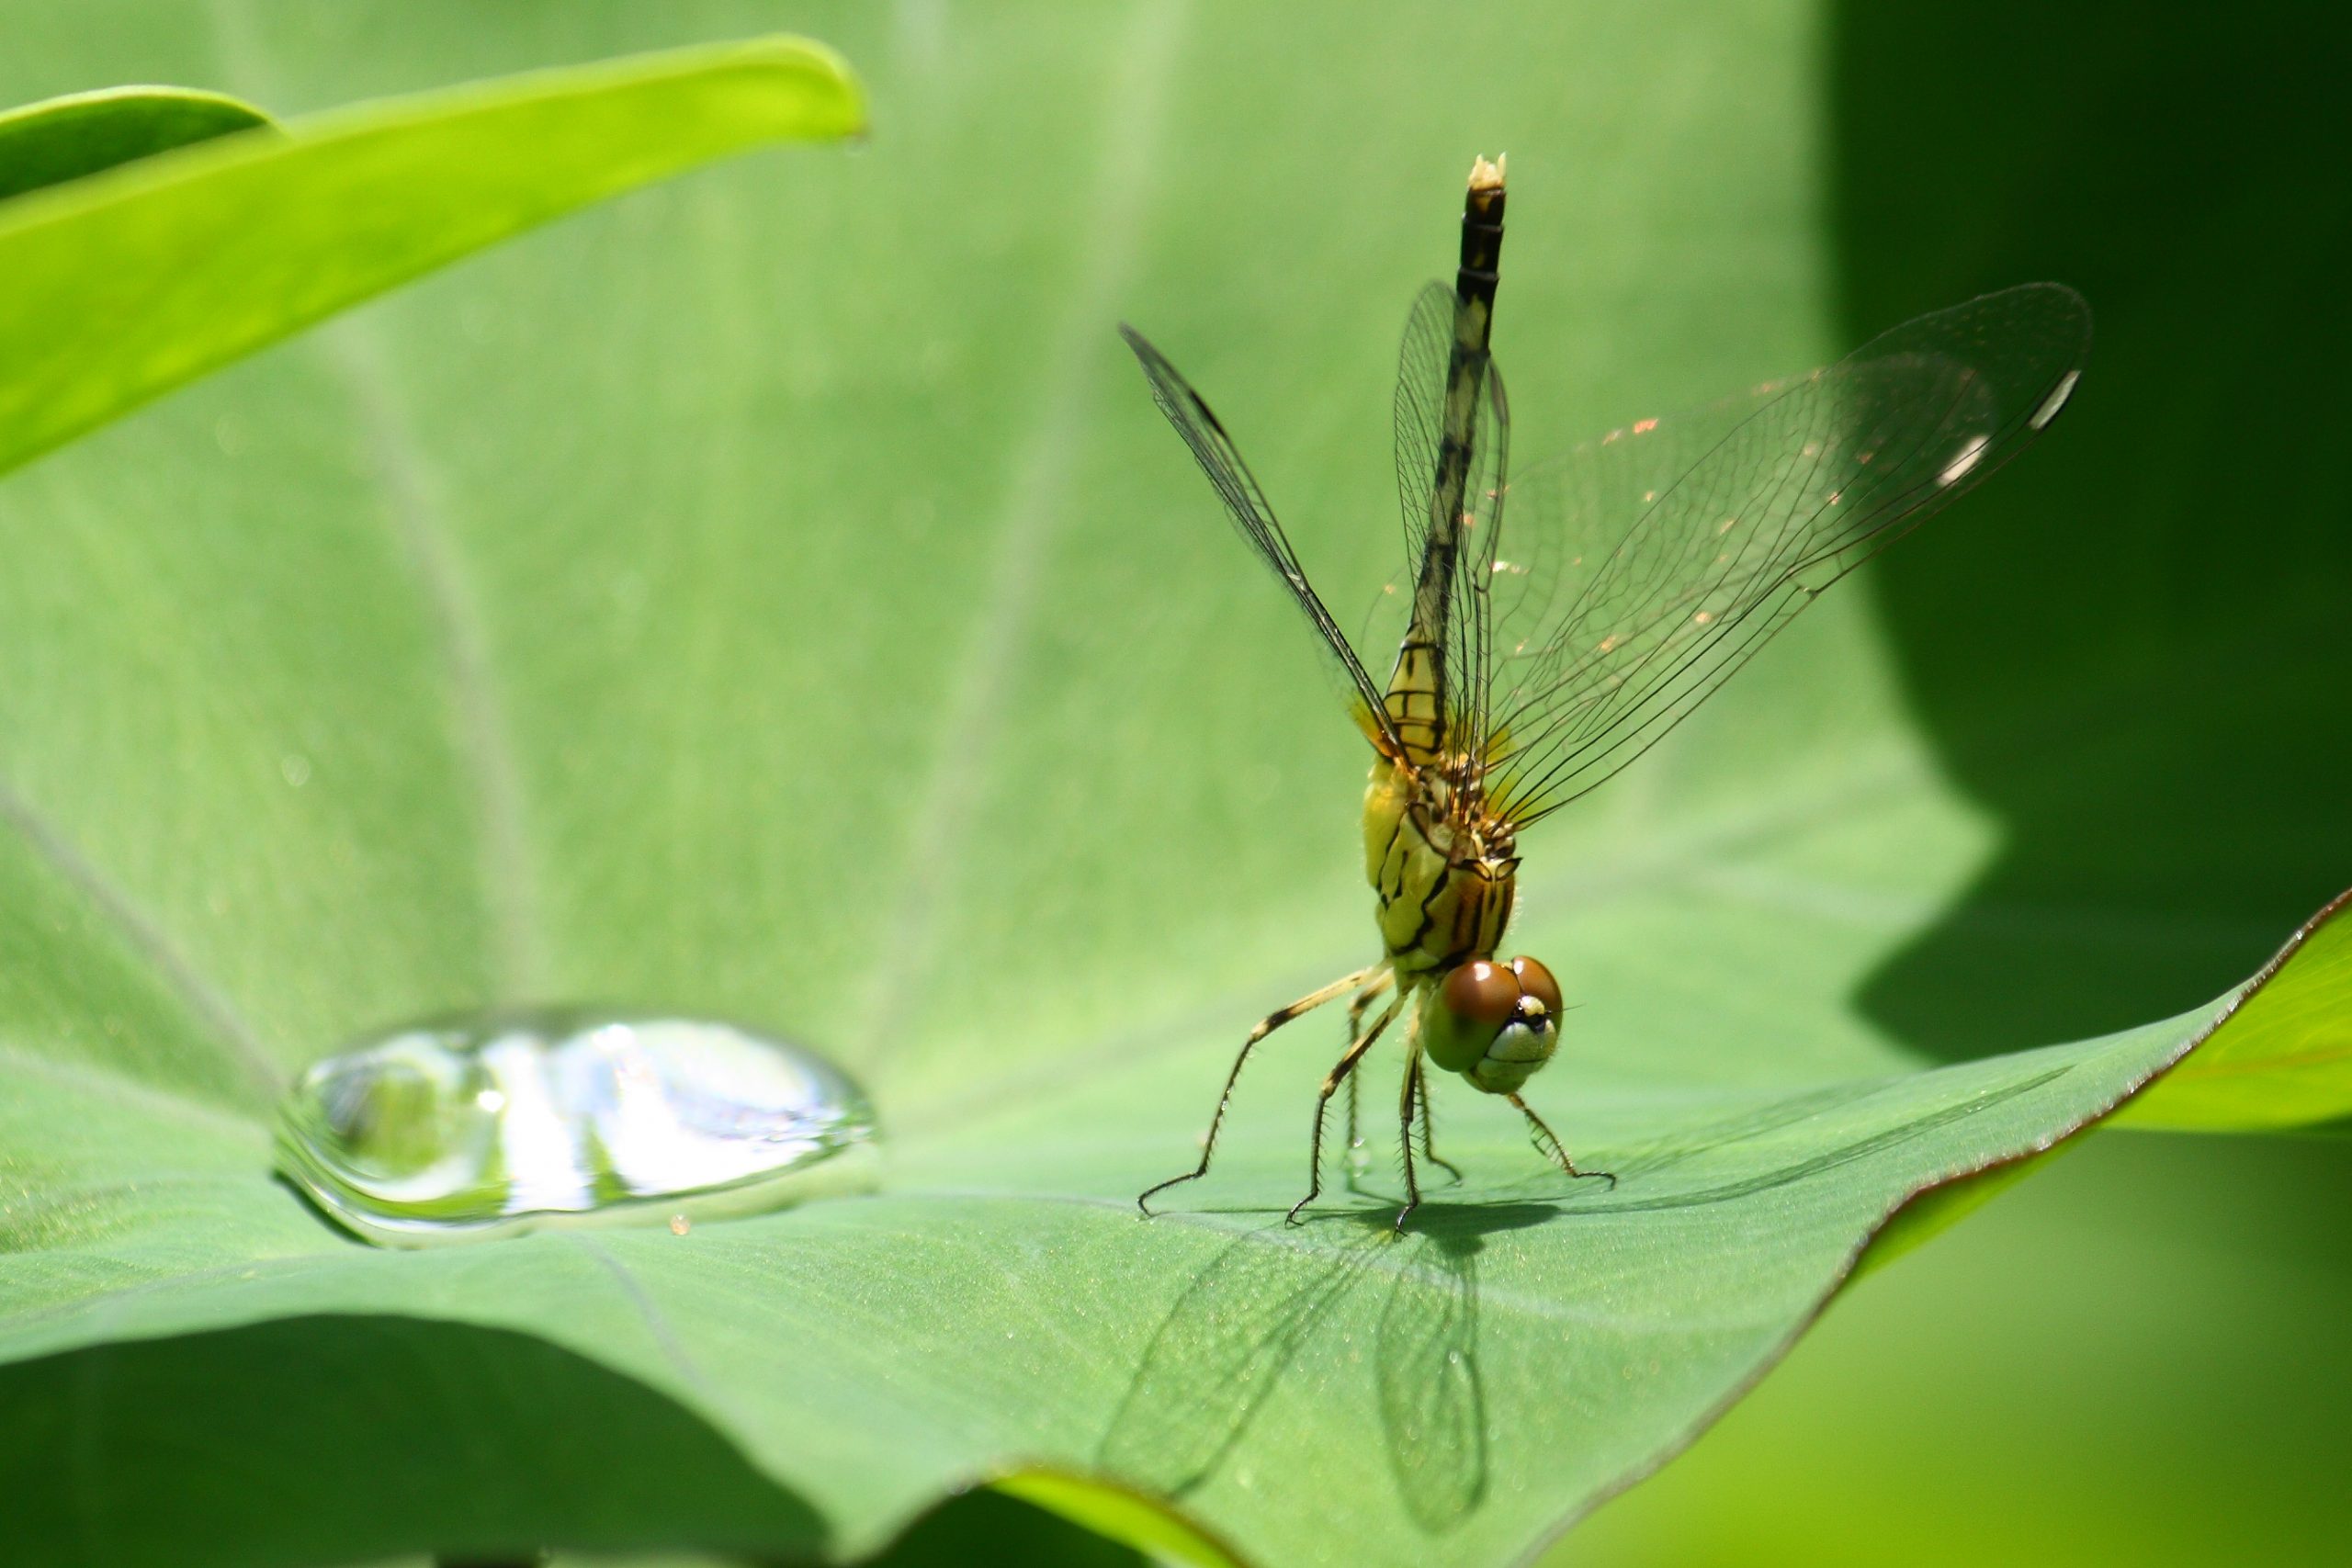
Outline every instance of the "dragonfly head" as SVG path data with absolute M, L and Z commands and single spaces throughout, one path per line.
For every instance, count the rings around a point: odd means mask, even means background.
M 1460 964 L 1423 993 L 1419 1021 L 1419 1043 L 1435 1065 L 1463 1076 L 1480 1089 L 1492 1094 L 1514 1094 L 1533 1073 L 1547 1063 L 1555 1053 L 1562 995 L 1550 971 L 1535 960 L 1522 956 L 1504 962 L 1478 959 Z

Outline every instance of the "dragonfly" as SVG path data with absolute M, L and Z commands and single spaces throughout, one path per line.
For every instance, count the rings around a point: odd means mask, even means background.
M 1476 159 L 1467 183 L 1455 279 L 1424 286 L 1407 318 L 1394 400 L 1396 460 L 1406 547 L 1405 570 L 1382 595 L 1404 625 L 1384 684 L 1368 656 L 1393 644 L 1372 631 L 1352 642 L 1327 606 L 1225 426 L 1166 356 L 1133 327 L 1121 326 L 1158 404 L 1208 478 L 1242 539 L 1270 569 L 1317 634 L 1373 757 L 1363 803 L 1365 872 L 1375 897 L 1381 957 L 1272 1013 L 1249 1032 L 1226 1077 L 1196 1166 L 1138 1194 L 1140 1210 L 1166 1190 L 1207 1175 L 1241 1069 L 1268 1035 L 1351 992 L 1347 1046 L 1321 1082 L 1315 1105 L 1307 1191 L 1285 1215 L 1293 1224 L 1321 1193 L 1326 1112 L 1345 1084 L 1353 1148 L 1357 1067 L 1400 1017 L 1404 1058 L 1397 1121 L 1405 1189 L 1397 1231 L 1422 1201 L 1415 1155 L 1461 1178 L 1433 1149 L 1430 1069 L 1453 1074 L 1520 1111 L 1537 1153 L 1571 1179 L 1616 1181 L 1610 1172 L 1583 1168 L 1521 1091 L 1556 1054 L 1565 1003 L 1556 977 L 1532 956 L 1498 956 L 1513 912 L 1521 833 L 1614 775 L 1679 724 L 1829 585 L 1989 477 L 2038 436 L 2069 402 L 2090 349 L 2089 307 L 2067 286 L 2035 282 L 1992 293 L 1894 327 L 1837 363 L 1679 416 L 1643 419 L 1513 478 L 1508 465 L 1510 407 L 1490 345 L 1506 206 L 1505 161 Z

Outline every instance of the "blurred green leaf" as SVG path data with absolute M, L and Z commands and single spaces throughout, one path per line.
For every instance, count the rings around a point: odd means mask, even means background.
M 2327 1564 L 2338 1558 L 2352 1505 L 2337 1483 L 2336 1444 L 2352 1351 L 2338 1329 L 2352 1272 L 2352 1234 L 2334 1220 L 2352 1199 L 2352 1167 L 2337 1145 L 2304 1138 L 2098 1134 L 1921 1255 L 1849 1291 L 1771 1378 L 1663 1474 L 1605 1506 L 1544 1559 L 1545 1568 L 1751 1568 L 1759 1563 L 1874 1568 L 1894 1559 L 1922 1568 L 1973 1568 L 1983 1563 Z
M 72 95 L 0 112 L 0 199 L 78 178 L 164 152 L 272 123 L 265 112 L 225 95 L 164 86 L 127 86 Z
M 1959 789 L 1889 666 L 1908 627 L 1842 589 L 1640 769 L 1532 841 L 1520 944 L 1552 962 L 1575 999 L 1570 1050 L 1533 1097 L 1615 1191 L 1566 1190 L 1493 1105 L 1442 1094 L 1440 1140 L 1470 1177 L 1391 1241 L 1384 1176 L 1283 1229 L 1336 1021 L 1286 1033 L 1244 1083 L 1218 1171 L 1147 1226 L 1131 1194 L 1184 1164 L 1241 1029 L 1363 955 L 1372 939 L 1352 821 L 1364 759 L 1285 609 L 1232 543 L 1108 330 L 1136 319 L 1217 400 L 1336 604 L 1359 605 L 1396 565 L 1384 428 L 1394 335 L 1415 282 L 1442 266 L 1466 156 L 1509 147 L 1517 185 L 1499 332 L 1523 454 L 1836 354 L 1814 159 L 1815 16 L 1779 3 L 1672 30 L 1636 12 L 1499 14 L 1480 93 L 1427 67 L 1457 42 L 1452 20 L 1101 9 L 1036 30 L 996 13 L 843 11 L 831 28 L 873 72 L 888 133 L 861 160 L 716 172 L 501 252 L 62 452 L 0 489 L 17 564 L 0 582 L 0 927 L 22 960 L 2 970 L 0 1402 L 49 1414 L 0 1442 L 0 1486 L 25 1539 L 63 1561 L 283 1562 L 554 1542 L 854 1556 L 951 1492 L 988 1479 L 1125 1534 L 1069 1473 L 1165 1495 L 1249 1562 L 1487 1562 L 1510 1558 L 1670 1455 L 1782 1354 L 1892 1211 L 1939 1182 L 2029 1156 L 2111 1109 L 2215 1022 L 2293 1048 L 2348 1005 L 2322 927 L 2261 990 L 2085 1041 L 2017 1031 L 1994 990 L 1925 1037 L 1860 997 L 2000 852 L 2002 826 Z M 590 997 L 743 1019 L 831 1050 L 875 1089 L 895 1163 L 881 1194 L 747 1221 L 391 1256 L 333 1235 L 266 1174 L 269 1089 L 364 1028 L 452 1007 Z M 236 86 L 274 104 L 367 95 L 738 25 L 732 10 L 456 6 L 291 10 L 229 39 Z M 1929 555 L 2059 478 L 2105 363 L 2066 429 L 1905 551 Z M 2007 614 L 2067 613 L 2098 584 L 2045 570 L 2007 584 Z M 2073 720 L 2062 693 L 2019 682 L 1984 699 L 2026 734 Z M 2216 991 L 2241 976 L 2202 950 L 2166 978 Z M 2133 738 L 2173 734 L 2148 702 L 2108 712 Z
M 290 126 L 287 138 L 241 140 L 0 211 L 0 275 L 8 278 L 12 307 L 0 328 L 0 468 L 12 467 L 174 386 L 434 267 L 577 207 L 765 141 L 846 136 L 863 124 L 856 89 L 836 58 L 814 45 L 775 39 L 621 61 L 357 107 Z M 7 126 L 17 141 L 70 128 L 113 129 L 121 112 L 102 99 Z M 92 163 L 99 151 L 87 143 L 51 154 Z

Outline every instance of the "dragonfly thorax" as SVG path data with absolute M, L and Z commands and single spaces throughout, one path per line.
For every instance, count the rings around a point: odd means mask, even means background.
M 1367 876 L 1376 894 L 1379 921 L 1389 961 L 1402 980 L 1445 971 L 1474 958 L 1490 957 L 1502 938 L 1512 910 L 1518 859 L 1510 826 L 1487 817 L 1479 791 L 1439 766 L 1417 768 L 1383 755 L 1373 765 L 1365 799 L 1364 826 Z

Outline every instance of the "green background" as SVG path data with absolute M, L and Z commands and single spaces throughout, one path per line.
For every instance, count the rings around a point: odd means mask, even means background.
M 990 1064 L 957 1059 L 959 1015 L 1115 1040 L 1121 1017 L 1255 995 L 1274 932 L 1300 953 L 1342 950 L 1363 918 L 1341 837 L 1295 797 L 1354 765 L 1345 727 L 1324 724 L 1308 656 L 1223 668 L 1233 760 L 1208 771 L 1153 724 L 1184 689 L 1184 651 L 1237 617 L 1278 646 L 1280 607 L 1240 561 L 1211 579 L 1139 530 L 1118 570 L 1182 572 L 1188 595 L 1139 625 L 1091 623 L 1069 546 L 1141 513 L 1216 526 L 1192 474 L 1088 451 L 1083 427 L 1148 420 L 1107 325 L 1124 314 L 1148 327 L 1216 399 L 1343 604 L 1387 572 L 1379 419 L 1394 317 L 1443 254 L 1443 201 L 1470 150 L 1512 152 L 1517 205 L 1502 324 L 1528 451 L 1821 357 L 1904 315 L 2029 276 L 2073 282 L 2100 314 L 2095 367 L 2059 437 L 1805 632 L 1813 654 L 1762 663 L 1703 739 L 1727 759 L 1787 724 L 1835 737 L 1797 673 L 1865 634 L 1894 650 L 1892 692 L 1969 811 L 1921 837 L 1948 864 L 1950 897 L 1854 916 L 1908 931 L 1852 996 L 1875 1034 L 1933 1060 L 2097 1033 L 2182 1010 L 2234 984 L 2347 879 L 2345 509 L 2332 435 L 2343 427 L 2345 189 L 2320 114 L 2343 62 L 2312 10 L 2234 9 L 2225 29 L 2171 30 L 2132 8 L 1736 6 L 1481 14 L 1222 7 L 1092 11 L 896 7 L 24 7 L 8 15 L 0 98 L 154 77 L 232 90 L 283 112 L 537 63 L 784 26 L 842 46 L 874 86 L 875 145 L 819 172 L 735 169 L 625 203 L 378 310 L 326 348 L 284 351 L 13 482 L 10 686 L 21 789 L 107 823 L 157 808 L 129 874 L 187 915 L 203 964 L 293 1058 L 468 977 L 477 998 L 590 990 L 766 1018 L 783 994 L 813 1038 L 883 1037 L 942 1116 Z M 2341 1528 L 2313 1464 L 2341 1379 L 2341 1145 L 2104 1135 L 1945 1242 L 1863 1283 L 1777 1379 L 1691 1456 L 1561 1549 L 1565 1561 L 1823 1559 L 2193 1560 L 2275 1527 L 2280 1556 Z M 482 807 L 492 897 L 458 920 L 419 890 L 473 879 L 481 849 L 463 839 L 370 858 L 367 814 L 408 820 L 413 799 L 358 800 L 304 835 L 352 833 L 351 880 L 267 864 L 268 834 L 153 795 L 144 761 L 213 727 L 300 728 L 298 693 L 215 692 L 191 646 L 244 671 L 239 637 L 405 647 L 424 627 L 348 623 L 372 603 L 340 549 L 305 558 L 303 524 L 333 529 L 356 482 L 469 520 L 484 600 L 534 609 L 489 631 L 532 648 L 514 790 L 571 812 L 502 849 L 497 800 Z M 90 624 L 66 589 L 109 567 L 93 515 L 155 517 L 175 583 L 247 581 L 240 505 L 283 505 L 310 486 L 261 602 L 310 621 L 128 640 Z M 925 834 L 1037 837 L 1029 919 L 1158 964 L 1040 972 Z M 731 939 L 775 908 L 789 849 L 746 867 L 740 842 L 867 844 L 882 900 L 846 888 L 783 955 Z M 925 759 L 975 743 L 1163 771 L 1182 796 L 1104 796 L 1102 769 L 1038 795 L 1019 770 L 972 794 Z M 667 815 L 704 830 L 647 837 L 673 917 L 648 928 L 603 920 L 597 859 L 563 852 Z M 40 705 L 56 668 L 141 670 L 168 657 L 175 700 L 107 726 Z M 397 730 L 298 736 L 252 765 L 351 777 L 450 738 Z M 141 453 L 194 440 L 276 465 L 249 502 L 231 462 L 200 504 L 141 489 Z M 1264 889 L 1218 923 L 1168 921 L 1213 834 Z M 1060 710 L 1035 671 L 1121 659 L 1128 728 L 1103 737 L 1096 705 Z M 1022 636 L 1018 659 L 960 668 L 908 653 L 907 624 Z M 1689 763 L 1624 812 L 1701 809 L 1737 797 L 1738 768 Z M 951 719 L 918 734 L 863 704 L 811 648 Z M 237 967 L 317 928 L 330 943 L 309 984 Z M 858 761 L 848 785 L 775 797 L 810 743 Z M 788 563 L 731 570 L 782 514 L 817 518 Z M 163 852 L 225 837 L 245 852 L 247 888 Z M 497 422 L 438 413 L 433 388 L 503 388 Z M 407 393 L 398 418 L 336 405 L 369 381 Z M 595 536 L 600 520 L 668 512 L 678 528 Z M 412 927 L 338 938 L 355 904 Z M 668 676 L 611 694 L 614 664 L 651 660 Z M 1353 491 L 1297 496 L 1299 473 L 1353 474 Z M 574 754 L 613 770 L 594 791 L 561 776 Z M 726 695 L 742 667 L 777 672 L 754 698 Z M 384 712 L 421 708 L 389 662 Z M 808 593 L 883 570 L 888 592 Z M 1002 707 L 1013 734 L 956 719 Z
M 1864 1005 L 1926 1050 L 1962 1050 L 1962 1028 L 2004 1010 L 2025 1038 L 2090 1032 L 2201 993 L 2267 950 L 2275 922 L 2332 893 L 2352 854 L 2344 783 L 2352 722 L 2352 638 L 2345 635 L 2352 527 L 2337 453 L 2352 404 L 2340 367 L 2352 343 L 2352 305 L 2335 276 L 2352 241 L 2352 186 L 2331 169 L 2343 143 L 2326 111 L 2351 60 L 2341 14 L 2318 6 L 2258 5 L 2195 18 L 2159 6 L 1854 4 L 1826 9 L 1820 88 L 1849 335 L 1952 294 L 2028 274 L 2064 278 L 2094 301 L 2099 338 L 2081 402 L 2025 482 L 2004 483 L 1927 552 L 1891 554 L 1877 577 L 1915 704 L 1971 793 L 2000 816 L 2007 843 L 1963 900 L 1872 980 Z M 1601 1564 L 2326 1562 L 2338 1558 L 2351 1517 L 2332 1457 L 2352 1359 L 2342 1307 L 2352 1289 L 2352 1158 L 2338 1142 L 2132 1134 L 2098 1134 L 1942 1240 L 1859 1285 L 1758 1392 L 1664 1475 L 1603 1510 L 1552 1560 Z M 2020 734 L 1986 713 L 2012 683 L 2064 687 L 2066 723 Z M 2125 741 L 2115 707 L 2154 702 L 2177 724 L 2161 750 Z M 2086 901 L 2130 912 L 2115 921 L 2078 919 Z

